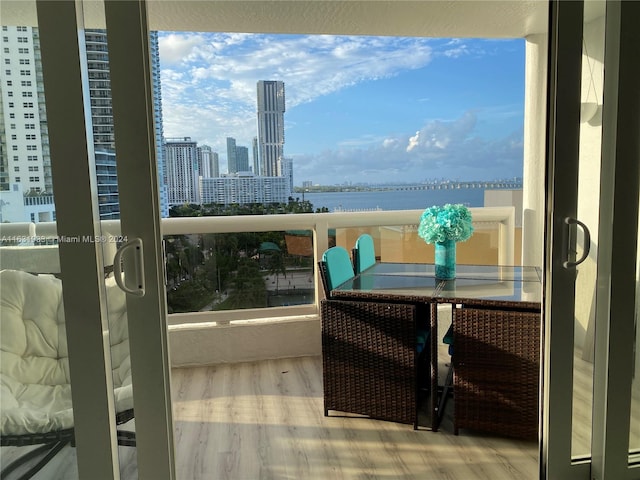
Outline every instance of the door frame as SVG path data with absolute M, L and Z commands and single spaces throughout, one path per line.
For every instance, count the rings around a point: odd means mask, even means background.
M 571 237 L 564 219 L 576 216 L 579 161 L 581 59 L 582 52 L 583 2 L 552 0 L 550 6 L 547 138 L 547 214 L 545 229 L 545 280 L 544 333 L 545 343 L 543 363 L 540 457 L 540 477 L 552 479 L 630 479 L 639 477 L 640 469 L 629 466 L 629 433 L 637 281 L 638 197 L 640 147 L 636 135 L 640 128 L 640 68 L 637 63 L 640 41 L 633 20 L 640 17 L 640 5 L 636 2 L 607 1 L 604 67 L 605 71 L 600 182 L 600 213 L 597 263 L 593 416 L 591 458 L 571 459 L 575 271 L 563 266 L 574 246 L 575 236 Z M 628 255 L 613 255 L 624 251 Z

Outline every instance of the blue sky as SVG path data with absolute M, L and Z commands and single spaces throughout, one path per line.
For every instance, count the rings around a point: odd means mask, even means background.
M 294 160 L 294 183 L 299 186 L 305 179 L 320 184 L 354 183 L 411 182 L 444 178 L 464 180 L 507 178 L 522 175 L 524 96 L 524 40 L 449 39 L 311 35 L 267 35 L 228 33 L 191 33 L 161 32 L 159 36 L 165 137 L 191 137 L 200 144 L 207 144 L 219 153 L 221 172 L 226 172 L 226 136 L 235 137 L 238 145 L 250 146 L 256 131 L 256 84 L 258 80 L 281 80 L 285 82 L 285 155 Z

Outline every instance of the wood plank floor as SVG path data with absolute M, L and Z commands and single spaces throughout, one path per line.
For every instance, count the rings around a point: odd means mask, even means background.
M 414 479 L 538 479 L 537 443 L 518 441 L 465 431 L 458 436 L 452 434 L 451 412 L 453 404 L 449 402 L 440 432 L 434 433 L 425 428 L 414 431 L 410 425 L 334 415 L 325 418 L 323 414 L 321 357 L 306 357 L 206 367 L 174 369 L 172 373 L 176 450 L 177 478 L 181 480 L 212 479 L 217 480 L 312 479 Z M 34 478 L 62 480 L 78 478 L 74 448 L 66 448 Z M 120 447 L 123 480 L 137 478 L 134 448 Z M 6 447 L 2 449 L 2 465 L 6 464 L 26 450 Z

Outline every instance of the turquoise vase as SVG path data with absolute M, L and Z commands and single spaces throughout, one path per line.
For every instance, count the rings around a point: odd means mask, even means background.
M 447 240 L 443 242 L 435 242 L 435 275 L 437 279 L 448 280 L 455 279 L 456 275 L 456 242 L 453 240 Z

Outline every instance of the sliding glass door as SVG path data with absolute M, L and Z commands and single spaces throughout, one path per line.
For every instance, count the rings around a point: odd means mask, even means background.
M 78 472 L 80 478 L 139 478 L 170 479 L 175 476 L 164 280 L 162 257 L 155 139 L 154 102 L 150 57 L 150 38 L 146 20 L 146 3 L 137 1 L 89 2 L 37 1 L 37 10 L 51 154 L 58 243 L 68 337 Z M 126 424 L 126 430 L 135 430 L 135 445 L 131 446 L 131 435 L 118 432 L 124 406 L 133 411 L 134 421 Z
M 640 39 L 631 20 L 640 14 L 636 2 L 559 2 L 551 2 L 547 156 L 547 212 L 544 395 L 542 420 L 541 477 L 552 479 L 628 479 L 640 477 L 640 470 L 633 465 L 637 463 L 639 403 L 634 352 L 638 345 L 636 328 L 637 318 L 638 186 L 640 151 L 637 140 L 640 129 L 640 98 L 637 87 L 640 77 L 637 62 Z

